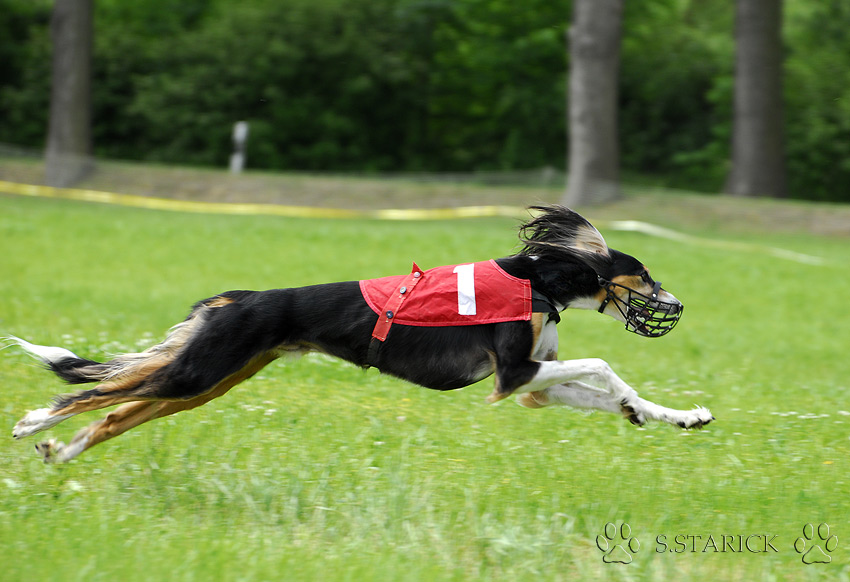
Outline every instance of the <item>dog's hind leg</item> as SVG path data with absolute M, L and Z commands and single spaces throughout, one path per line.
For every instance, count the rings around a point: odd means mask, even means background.
M 14 426 L 13 435 L 17 440 L 48 429 L 76 414 L 126 402 L 161 399 L 151 381 L 154 374 L 174 360 L 206 324 L 209 318 L 234 303 L 234 298 L 217 296 L 196 304 L 189 316 L 183 321 L 172 327 L 165 340 L 141 353 L 123 354 L 108 362 L 102 363 L 80 357 L 65 348 L 37 345 L 14 336 L 3 338 L 11 345 L 17 345 L 69 384 L 100 383 L 93 389 L 58 397 L 52 407 L 33 410 L 26 415 Z M 211 364 L 204 362 L 206 370 L 214 368 L 224 359 L 218 356 Z M 207 384 L 206 390 L 227 373 L 223 373 Z M 231 292 L 235 297 L 248 292 Z
M 60 441 L 53 439 L 36 444 L 35 448 L 42 457 L 45 463 L 63 463 L 71 460 L 86 450 L 95 445 L 117 436 L 147 421 L 195 407 L 208 401 L 210 398 L 181 401 L 132 402 L 121 405 L 102 419 L 92 423 L 80 430 L 67 445 Z
M 36 345 L 14 336 L 6 338 L 10 345 L 18 345 L 27 353 L 35 358 L 48 368 L 55 371 L 62 370 L 73 366 L 80 367 L 102 366 L 102 364 L 81 358 L 69 350 L 58 347 Z M 26 437 L 48 429 L 73 416 L 71 413 L 59 414 L 55 413 L 55 407 L 33 410 L 23 417 L 15 426 L 13 430 L 13 436 L 17 439 Z
M 123 404 L 100 420 L 81 429 L 67 445 L 53 439 L 37 444 L 36 449 L 43 458 L 45 463 L 60 463 L 69 461 L 93 446 L 117 436 L 145 422 L 179 412 L 200 406 L 224 394 L 234 386 L 252 376 L 276 358 L 276 353 L 268 352 L 255 358 L 244 368 L 224 379 L 207 392 L 193 398 L 181 400 L 162 400 L 131 402 Z
M 102 383 L 92 389 L 79 392 L 75 394 L 58 397 L 52 407 L 33 410 L 26 414 L 13 428 L 13 437 L 18 440 L 46 430 L 73 416 L 81 413 L 105 408 L 113 405 L 142 400 L 156 400 L 155 396 L 148 393 L 147 385 L 150 375 L 165 365 L 166 360 L 152 359 L 143 365 L 135 367 L 132 373 Z
M 18 440 L 46 430 L 75 415 L 119 404 L 141 400 L 156 400 L 155 395 L 148 394 L 147 385 L 150 375 L 164 366 L 168 360 L 153 358 L 143 364 L 134 368 L 132 373 L 102 383 L 92 389 L 79 392 L 75 394 L 58 397 L 52 407 L 33 410 L 26 414 L 13 428 L 13 437 Z
M 21 439 L 46 430 L 75 415 L 73 414 L 56 414 L 52 408 L 40 408 L 29 412 L 14 426 L 12 434 L 15 439 Z
M 165 405 L 173 404 L 169 402 L 130 402 L 120 406 L 110 413 L 104 418 L 89 425 L 77 432 L 71 442 L 67 446 L 62 442 L 52 439 L 36 444 L 35 447 L 46 463 L 56 463 L 69 461 L 91 446 L 114 436 L 155 417 L 157 412 Z

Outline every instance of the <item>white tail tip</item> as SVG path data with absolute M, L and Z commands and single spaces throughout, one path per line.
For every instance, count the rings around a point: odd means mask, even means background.
M 19 346 L 29 354 L 47 364 L 59 362 L 68 359 L 79 359 L 79 357 L 71 351 L 64 348 L 47 346 L 36 345 L 14 336 L 10 336 L 5 339 Z

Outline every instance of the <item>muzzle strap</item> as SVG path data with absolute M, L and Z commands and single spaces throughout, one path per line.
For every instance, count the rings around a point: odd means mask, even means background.
M 661 282 L 657 281 L 655 281 L 653 289 L 651 295 L 651 299 L 653 300 L 657 300 L 658 295 L 660 290 L 661 290 Z

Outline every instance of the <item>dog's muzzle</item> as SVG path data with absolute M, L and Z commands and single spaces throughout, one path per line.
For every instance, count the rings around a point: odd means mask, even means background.
M 647 337 L 660 337 L 671 331 L 680 319 L 683 309 L 682 304 L 661 301 L 657 298 L 661 288 L 661 282 L 655 282 L 651 296 L 645 295 L 632 289 L 599 277 L 599 283 L 607 291 L 607 296 L 602 302 L 598 311 L 602 313 L 610 302 L 614 304 L 626 320 L 626 329 L 640 335 Z M 628 293 L 625 301 L 614 292 L 617 287 L 625 289 Z

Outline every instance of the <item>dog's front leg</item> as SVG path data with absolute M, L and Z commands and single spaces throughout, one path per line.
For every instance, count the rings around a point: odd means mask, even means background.
M 551 405 L 563 405 L 581 409 L 594 409 L 623 414 L 634 424 L 641 425 L 646 422 L 644 415 L 634 410 L 632 404 L 639 399 L 636 391 L 615 374 L 606 361 L 595 358 L 576 360 L 542 362 L 536 375 L 526 384 L 517 389 L 519 403 L 526 407 L 535 408 Z
M 541 362 L 538 372 L 530 382 L 517 389 L 520 404 L 534 409 L 550 405 L 563 405 L 585 409 L 595 409 L 623 414 L 632 424 L 641 425 L 648 420 L 660 421 L 686 428 L 700 428 L 715 419 L 705 407 L 684 411 L 663 407 L 639 397 L 637 392 L 616 375 L 607 363 L 599 359 L 585 359 L 582 360 Z
M 623 413 L 623 408 L 618 400 L 605 390 L 597 388 L 579 381 L 573 381 L 546 388 L 542 390 L 518 394 L 517 401 L 523 406 L 529 408 L 540 408 L 555 405 L 567 406 L 578 409 L 597 410 L 614 413 Z M 635 419 L 637 424 L 642 424 L 643 419 Z

